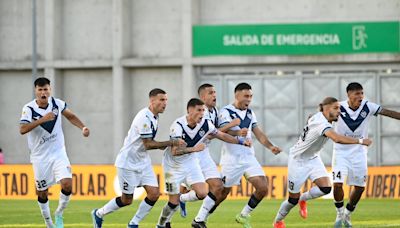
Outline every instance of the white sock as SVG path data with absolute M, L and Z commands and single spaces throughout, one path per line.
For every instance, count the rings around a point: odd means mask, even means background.
M 180 201 L 183 202 L 188 202 L 197 201 L 199 200 L 197 196 L 195 191 L 192 190 L 187 193 L 183 194 L 180 195 Z
M 255 208 L 251 208 L 247 203 L 243 209 L 242 208 L 241 215 L 246 216 L 248 216 L 254 209 Z
M 129 224 L 134 225 L 138 225 L 140 221 L 142 221 L 147 215 L 153 207 L 154 203 L 153 205 L 148 204 L 146 201 L 147 198 L 145 198 L 140 204 L 138 209 L 136 213 L 129 223 Z
M 346 207 L 344 210 L 344 215 L 349 216 L 351 215 L 352 211 L 349 211 Z
M 216 200 L 212 199 L 208 194 L 205 199 L 203 201 L 201 208 L 200 208 L 198 213 L 196 217 L 195 216 L 195 221 L 200 222 L 205 221 L 208 215 L 210 210 L 214 207 L 215 203 L 215 201 Z
M 167 203 L 163 208 L 163 209 L 160 215 L 159 220 L 157 225 L 164 227 L 166 222 L 170 222 L 173 215 L 178 209 L 178 205 L 177 205 L 173 208 L 170 207 L 169 203 Z
M 70 200 L 71 196 L 71 194 L 67 196 L 68 195 L 66 195 L 61 192 L 60 191 L 59 202 L 58 206 L 55 212 L 55 214 L 60 215 L 62 215 L 64 210 L 67 206 Z
M 116 198 L 115 198 L 111 200 L 101 208 L 97 210 L 96 215 L 100 217 L 101 219 L 104 216 L 117 210 L 120 208 L 117 204 L 116 202 Z
M 49 201 L 45 202 L 47 203 L 42 203 L 38 202 L 38 204 L 40 208 L 42 216 L 43 217 L 47 227 L 52 227 L 54 226 L 52 220 L 49 205 Z
M 289 200 L 284 200 L 286 201 L 283 201 L 278 212 L 276 216 L 275 221 L 276 222 L 283 220 L 287 215 L 290 211 L 295 205 L 294 205 L 287 201 Z
M 305 201 L 316 198 L 320 197 L 324 195 L 325 195 L 325 193 L 321 191 L 319 187 L 318 186 L 314 186 L 307 192 L 303 193 L 300 197 L 300 201 Z

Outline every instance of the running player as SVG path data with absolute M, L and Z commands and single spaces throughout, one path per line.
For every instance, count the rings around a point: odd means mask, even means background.
M 139 186 L 143 186 L 147 194 L 146 198 L 142 201 L 136 213 L 126 227 L 133 228 L 138 227 L 139 223 L 151 210 L 159 197 L 159 189 L 157 180 L 153 170 L 150 157 L 146 150 L 157 149 L 162 149 L 174 145 L 186 145 L 183 140 L 172 140 L 160 142 L 154 140 L 158 127 L 159 114 L 164 112 L 167 105 L 167 93 L 161 89 L 156 88 L 150 91 L 149 96 L 149 107 L 145 108 L 138 112 L 132 122 L 131 127 L 124 141 L 124 144 L 117 156 L 115 164 L 117 168 L 118 177 L 122 193 L 122 197 L 117 197 L 111 200 L 100 209 L 93 209 L 92 214 L 93 226 L 96 228 L 102 227 L 103 219 L 104 216 L 132 203 L 134 189 Z
M 35 180 L 38 197 L 38 204 L 47 227 L 52 228 L 54 227 L 51 216 L 48 198 L 48 188 L 57 183 L 61 185 L 59 204 L 55 212 L 55 222 L 57 228 L 63 227 L 63 212 L 69 203 L 72 189 L 72 180 L 71 165 L 67 156 L 64 139 L 61 114 L 67 118 L 70 122 L 81 130 L 84 137 L 88 137 L 90 132 L 89 130 L 72 111 L 68 109 L 65 102 L 51 96 L 50 80 L 41 76 L 34 81 L 35 99 L 24 106 L 22 112 L 20 123 L 20 133 L 24 134 L 28 133 L 28 144 L 30 151 L 30 160 L 33 166 Z
M 242 175 L 254 186 L 255 191 L 251 196 L 248 203 L 236 217 L 236 221 L 242 224 L 244 228 L 250 228 L 250 214 L 266 195 L 268 186 L 264 171 L 254 155 L 254 147 L 249 148 L 229 143 L 224 143 L 224 149 L 221 156 L 221 171 L 224 183 L 224 189 L 222 193 L 222 199 L 226 198 L 234 185 L 239 185 Z M 227 130 L 228 134 L 236 135 L 244 139 L 251 139 L 253 133 L 259 142 L 265 147 L 271 150 L 272 154 L 279 154 L 282 150 L 278 147 L 273 145 L 265 134 L 258 126 L 255 114 L 249 107 L 252 100 L 253 95 L 251 86 L 246 83 L 240 83 L 234 88 L 235 98 L 234 103 L 226 106 L 220 111 L 219 120 L 219 126 L 222 127 L 238 118 L 240 119 L 240 124 Z
M 342 223 L 347 227 L 352 227 L 350 216 L 360 199 L 365 188 L 367 175 L 367 147 L 360 145 L 344 145 L 336 143 L 334 145 L 332 165 L 333 169 L 334 197 L 337 214 L 335 223 L 335 227 L 342 227 Z M 362 85 L 356 82 L 352 82 L 346 88 L 348 99 L 344 101 L 340 102 L 340 117 L 335 127 L 337 133 L 358 139 L 368 138 L 368 124 L 372 115 L 377 116 L 378 114 L 400 120 L 400 113 L 392 110 L 385 109 L 374 103 L 367 101 L 364 97 L 363 89 Z M 345 209 L 343 200 L 344 196 L 343 187 L 343 183 L 347 176 L 347 184 L 354 187 L 350 194 L 349 200 Z
M 192 201 L 189 199 L 203 200 L 207 195 L 207 187 L 197 158 L 194 152 L 198 152 L 203 151 L 206 147 L 203 141 L 214 137 L 229 142 L 249 146 L 251 145 L 250 141 L 233 137 L 217 130 L 213 124 L 208 119 L 203 118 L 205 110 L 204 102 L 196 98 L 192 98 L 187 105 L 187 115 L 181 117 L 174 121 L 171 127 L 170 137 L 174 139 L 183 139 L 186 143 L 188 147 L 177 147 L 167 148 L 164 153 L 163 162 L 163 167 L 165 179 L 165 189 L 169 197 L 169 201 L 164 207 L 162 211 L 158 222 L 157 227 L 165 227 L 166 223 L 170 221 L 177 208 L 180 198 L 179 192 L 181 183 L 186 182 L 193 191 L 183 197 L 189 198 L 184 201 Z M 192 225 L 195 227 L 206 227 L 205 223 L 200 222 L 198 223 L 194 222 Z
M 333 129 L 332 122 L 337 121 L 340 111 L 340 105 L 336 98 L 330 97 L 326 97 L 319 106 L 319 112 L 313 115 L 309 118 L 305 127 L 296 144 L 290 150 L 288 165 L 288 184 L 289 198 L 282 203 L 275 219 L 274 228 L 284 228 L 285 224 L 283 220 L 293 207 L 300 201 L 300 214 L 302 218 L 307 218 L 307 212 L 306 201 L 317 198 L 330 193 L 331 189 L 331 185 L 328 174 L 320 157 L 320 151 L 329 138 L 337 143 L 346 144 L 360 144 L 368 146 L 372 143 L 369 139 L 360 140 L 350 137 L 339 135 Z M 308 179 L 310 179 L 315 185 L 307 192 L 300 194 L 301 187 Z

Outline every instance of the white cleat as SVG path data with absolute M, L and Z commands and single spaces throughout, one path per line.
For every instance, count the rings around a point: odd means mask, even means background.
M 343 220 L 343 213 L 337 213 L 337 216 L 334 224 L 334 228 L 342 228 Z
M 352 226 L 350 216 L 350 214 L 346 214 L 346 212 L 343 217 L 343 223 L 346 228 L 351 228 Z

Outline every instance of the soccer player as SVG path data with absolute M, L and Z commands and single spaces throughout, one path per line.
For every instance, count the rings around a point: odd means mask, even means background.
M 102 227 L 103 219 L 104 216 L 132 203 L 133 195 L 135 187 L 143 186 L 147 194 L 146 198 L 142 201 L 136 213 L 126 227 L 138 227 L 139 222 L 150 212 L 159 197 L 159 189 L 157 180 L 147 150 L 156 149 L 162 149 L 174 145 L 185 145 L 184 140 L 172 140 L 160 142 L 154 140 L 158 127 L 159 114 L 165 111 L 167 104 L 167 95 L 165 91 L 161 89 L 155 88 L 149 92 L 149 106 L 139 111 L 133 120 L 129 131 L 124 141 L 124 144 L 116 158 L 115 167 L 116 165 L 122 195 L 111 200 L 101 208 L 92 210 L 92 218 L 94 227 L 98 228 Z
M 196 98 L 192 98 L 187 104 L 187 115 L 181 117 L 175 120 L 171 126 L 170 135 L 171 139 L 182 139 L 186 142 L 187 147 L 170 147 L 165 150 L 163 160 L 163 167 L 165 179 L 165 189 L 169 197 L 169 201 L 164 207 L 162 211 L 158 222 L 157 227 L 161 228 L 165 227 L 167 222 L 171 221 L 173 215 L 177 209 L 180 198 L 179 191 L 180 186 L 184 181 L 190 186 L 193 191 L 183 197 L 199 200 L 203 200 L 207 195 L 207 187 L 197 158 L 194 152 L 198 152 L 203 151 L 207 146 L 203 143 L 208 137 L 212 138 L 214 137 L 232 143 L 250 146 L 251 142 L 247 140 L 236 138 L 217 130 L 210 120 L 203 117 L 205 111 L 204 102 Z M 192 226 L 197 227 L 206 227 L 205 222 L 193 223 Z
M 337 214 L 335 223 L 335 227 L 341 227 L 343 223 L 347 227 L 352 227 L 350 217 L 362 195 L 365 188 L 367 175 L 367 147 L 360 145 L 344 145 L 335 143 L 333 152 L 332 169 L 334 188 L 334 197 Z M 392 110 L 385 109 L 374 103 L 367 101 L 364 97 L 363 89 L 362 85 L 356 82 L 352 82 L 346 88 L 348 99 L 344 101 L 340 102 L 340 117 L 334 128 L 338 134 L 349 136 L 360 140 L 368 137 L 368 126 L 371 115 L 377 116 L 379 114 L 400 120 L 400 113 Z M 345 209 L 343 200 L 344 194 L 342 186 L 347 176 L 347 184 L 354 187 L 350 194 L 349 200 Z
M 274 228 L 284 228 L 285 224 L 283 220 L 293 207 L 300 201 L 300 214 L 302 218 L 307 218 L 307 212 L 306 201 L 317 198 L 330 193 L 331 189 L 331 185 L 328 174 L 320 157 L 320 151 L 329 138 L 337 143 L 346 144 L 360 144 L 368 146 L 371 144 L 371 140 L 367 139 L 361 140 L 337 134 L 333 129 L 332 122 L 337 121 L 340 111 L 340 105 L 336 98 L 330 97 L 326 97 L 319 106 L 319 112 L 313 115 L 309 118 L 305 127 L 296 144 L 290 150 L 288 165 L 288 184 L 289 198 L 282 203 L 275 219 Z M 311 187 L 308 192 L 300 194 L 301 187 L 308 179 L 310 179 L 316 186 Z
M 204 177 L 209 188 L 209 191 L 197 215 L 192 223 L 192 227 L 199 227 L 204 224 L 209 214 L 213 212 L 211 209 L 216 207 L 222 199 L 221 196 L 223 188 L 223 184 L 221 175 L 215 163 L 210 155 L 209 148 L 209 141 L 205 141 L 206 148 L 202 151 L 196 154 Z M 204 102 L 205 106 L 204 118 L 209 120 L 216 127 L 218 123 L 218 112 L 216 108 L 216 91 L 214 86 L 206 83 L 201 85 L 198 89 L 198 94 L 201 100 Z M 195 201 L 198 199 L 192 195 L 194 195 L 193 191 L 183 194 L 181 194 L 180 199 L 181 213 L 182 217 L 186 217 L 186 211 L 185 202 L 190 201 Z M 237 125 L 239 120 L 237 119 L 229 124 L 225 125 L 221 131 Z
M 72 189 L 72 179 L 71 166 L 66 152 L 62 127 L 62 120 L 61 115 L 67 118 L 70 122 L 81 130 L 84 137 L 88 137 L 90 132 L 75 114 L 69 109 L 64 101 L 51 96 L 50 80 L 41 76 L 34 81 L 35 96 L 34 100 L 24 105 L 20 122 L 20 133 L 24 134 L 28 133 L 28 144 L 30 151 L 30 160 L 33 166 L 35 180 L 38 197 L 38 204 L 47 227 L 50 228 L 56 227 L 59 228 L 63 227 L 63 212 L 69 203 Z M 48 195 L 48 188 L 59 182 L 61 186 L 61 192 L 59 198 L 59 204 L 55 212 L 55 227 L 52 220 L 49 206 Z
M 236 217 L 236 221 L 242 224 L 244 228 L 250 228 L 250 214 L 267 193 L 267 182 L 264 171 L 254 155 L 254 147 L 247 148 L 243 146 L 229 143 L 224 143 L 225 148 L 221 156 L 221 171 L 224 183 L 224 189 L 222 193 L 222 198 L 225 199 L 231 191 L 232 186 L 240 184 L 241 177 L 243 176 L 254 186 L 255 191 L 251 196 L 248 203 Z M 251 139 L 253 133 L 259 142 L 265 147 L 272 151 L 273 154 L 279 154 L 282 150 L 271 143 L 266 135 L 258 126 L 255 114 L 249 107 L 252 100 L 253 94 L 251 86 L 246 83 L 240 83 L 234 88 L 235 98 L 234 103 L 226 106 L 220 111 L 219 120 L 219 126 L 222 127 L 240 117 L 240 124 L 227 130 L 228 134 L 236 135 L 244 139 Z

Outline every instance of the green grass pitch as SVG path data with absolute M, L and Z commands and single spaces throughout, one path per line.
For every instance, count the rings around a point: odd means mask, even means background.
M 359 203 L 358 207 L 352 217 L 353 227 L 400 227 L 400 200 L 386 199 L 375 200 L 369 199 L 364 199 Z M 11 227 L 45 227 L 36 201 L 32 200 L 0 200 L 0 228 Z M 294 208 L 285 220 L 287 227 L 332 227 L 336 214 L 332 200 L 312 200 L 308 204 L 309 217 L 305 220 L 301 219 L 298 213 L 298 207 Z M 64 214 L 65 227 L 75 228 L 92 227 L 90 213 L 93 208 L 101 207 L 107 201 L 71 201 Z M 239 213 L 247 201 L 243 200 L 232 200 L 224 202 L 209 219 L 208 223 L 208 227 L 225 228 L 240 228 L 241 226 L 235 222 L 234 218 L 237 213 Z M 272 227 L 272 222 L 282 200 L 264 200 L 252 214 L 252 228 Z M 103 227 L 110 228 L 126 227 L 126 225 L 134 214 L 140 202 L 135 200 L 133 205 L 124 208 L 114 213 L 107 215 Z M 190 227 L 191 221 L 197 213 L 197 211 L 200 206 L 200 202 L 187 203 L 188 213 L 188 217 L 184 219 L 180 217 L 179 210 L 174 216 L 172 222 L 172 228 L 185 228 Z M 166 201 L 159 201 L 150 213 L 140 225 L 144 227 L 154 228 L 161 210 Z M 50 201 L 51 209 L 53 213 L 58 202 L 56 201 Z

